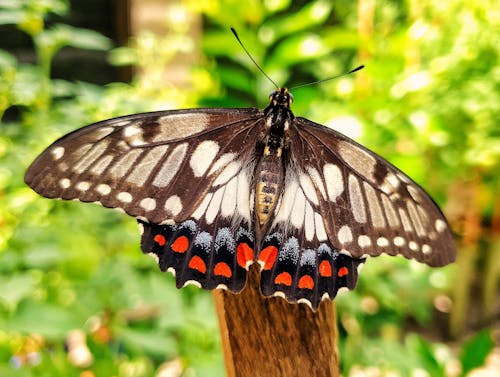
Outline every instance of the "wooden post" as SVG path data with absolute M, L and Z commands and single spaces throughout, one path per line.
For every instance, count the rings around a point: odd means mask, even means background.
M 252 266 L 249 273 L 247 286 L 241 293 L 236 295 L 218 289 L 213 292 L 219 322 L 226 368 L 228 377 L 247 377 L 261 376 L 282 377 L 305 376 L 316 377 L 339 376 L 336 321 L 333 302 L 322 302 L 316 314 L 303 304 L 289 304 L 284 299 L 276 297 L 266 299 L 261 295 L 259 285 L 259 275 L 257 266 Z

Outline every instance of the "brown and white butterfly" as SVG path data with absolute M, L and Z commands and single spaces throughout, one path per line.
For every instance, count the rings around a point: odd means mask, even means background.
M 166 111 L 138 114 L 107 120 L 82 128 L 63 137 L 50 146 L 30 166 L 25 177 L 26 184 L 45 197 L 98 203 L 106 207 L 117 208 L 137 218 L 143 230 L 141 245 L 143 252 L 151 254 L 157 259 L 161 270 L 174 272 L 178 288 L 193 283 L 205 289 L 224 288 L 236 293 L 244 289 L 248 267 L 257 261 L 261 269 L 261 289 L 265 296 L 279 295 L 291 302 L 303 302 L 316 309 L 323 298 L 333 299 L 340 288 L 354 289 L 357 281 L 357 269 L 367 257 L 383 254 L 400 255 L 434 266 L 441 266 L 454 261 L 456 252 L 453 238 L 443 214 L 423 189 L 390 163 L 342 134 L 306 119 L 294 116 L 290 109 L 292 97 L 286 89 L 280 88 L 270 96 L 270 104 L 265 110 L 220 108 Z

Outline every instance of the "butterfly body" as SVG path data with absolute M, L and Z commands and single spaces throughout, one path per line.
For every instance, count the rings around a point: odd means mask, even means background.
M 281 296 L 292 302 L 303 302 L 315 309 L 324 298 L 333 299 L 340 288 L 354 289 L 357 281 L 358 268 L 367 257 L 383 254 L 402 255 L 437 267 L 449 263 L 456 257 L 453 239 L 443 214 L 423 189 L 390 163 L 343 135 L 306 119 L 294 116 L 290 108 L 292 97 L 286 89 L 278 89 L 271 97 L 267 109 L 191 109 L 138 114 L 107 120 L 80 129 L 58 140 L 36 159 L 26 173 L 25 180 L 35 191 L 49 198 L 75 199 L 121 210 L 137 218 L 142 229 L 141 249 L 157 260 L 161 270 L 174 272 L 178 288 L 192 283 L 206 289 L 223 288 L 237 293 L 244 288 L 249 267 L 255 263 L 261 268 L 261 289 L 265 296 Z

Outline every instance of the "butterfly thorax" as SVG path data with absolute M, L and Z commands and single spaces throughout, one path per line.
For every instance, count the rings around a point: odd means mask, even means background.
M 283 190 L 285 171 L 285 165 L 283 162 L 283 150 L 286 140 L 287 132 L 294 117 L 290 109 L 292 97 L 286 88 L 281 88 L 270 95 L 270 103 L 264 112 L 265 116 L 266 128 L 267 133 L 262 154 L 256 169 L 256 211 L 259 228 L 261 235 L 268 227 L 269 219 L 273 217 L 276 204 Z

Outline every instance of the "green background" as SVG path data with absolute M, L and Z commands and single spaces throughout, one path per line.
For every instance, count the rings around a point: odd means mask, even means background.
M 343 376 L 457 376 L 499 372 L 500 186 L 499 182 L 500 138 L 500 5 L 494 0 L 320 1 L 186 1 L 165 6 L 162 34 L 143 29 L 122 47 L 95 31 L 70 26 L 66 20 L 73 12 L 65 0 L 0 1 L 0 25 L 20 29 L 36 58 L 27 62 L 12 43 L 0 52 L 0 339 L 0 376 L 159 376 L 162 370 L 185 376 L 222 376 L 225 372 L 211 294 L 194 288 L 176 289 L 173 277 L 160 273 L 154 261 L 141 255 L 135 219 L 92 205 L 42 199 L 23 184 L 24 171 L 37 154 L 58 137 L 85 124 L 120 115 L 152 110 L 209 106 L 240 107 L 265 106 L 273 85 L 256 69 L 228 30 L 233 25 L 253 56 L 274 81 L 290 87 L 338 75 L 362 63 L 367 67 L 356 74 L 294 90 L 294 114 L 337 128 L 391 161 L 427 189 L 445 211 L 457 236 L 459 255 L 456 264 L 436 270 L 401 258 L 381 257 L 367 261 L 356 289 L 336 299 L 339 320 L 341 365 Z M 70 47 L 74 50 L 99 51 L 107 57 L 109 67 L 134 66 L 131 82 L 94 83 L 55 77 L 51 71 L 55 59 Z M 187 75 L 180 83 L 169 70 L 178 61 Z M 73 341 L 77 330 L 86 336 L 84 342 Z

